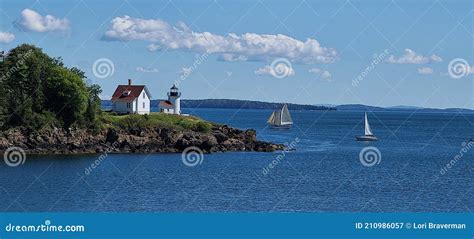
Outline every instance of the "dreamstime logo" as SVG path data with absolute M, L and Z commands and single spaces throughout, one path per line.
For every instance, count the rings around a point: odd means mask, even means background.
M 86 229 L 84 225 L 59 225 L 53 224 L 51 220 L 47 219 L 42 223 L 38 224 L 29 224 L 17 225 L 10 223 L 8 223 L 5 227 L 5 231 L 8 232 L 85 232 Z
M 182 161 L 186 166 L 193 167 L 199 164 L 202 164 L 204 157 L 203 153 L 201 149 L 195 146 L 189 146 L 191 147 L 187 147 L 182 153 Z
M 178 79 L 174 81 L 174 83 L 178 88 L 180 84 L 181 83 L 189 77 L 201 64 L 206 61 L 209 56 L 209 51 L 206 51 L 206 52 L 200 55 L 196 55 L 193 64 L 189 67 L 184 67 L 182 70 Z
M 266 166 L 262 169 L 262 174 L 265 176 L 269 174 L 272 169 L 279 165 L 282 160 L 286 157 L 286 155 L 294 150 L 299 142 L 300 142 L 300 139 L 298 137 L 289 143 L 287 141 L 284 148 L 277 157 L 273 160 Z
M 114 66 L 113 62 L 110 59 L 106 58 L 99 58 L 101 59 L 97 59 L 94 63 L 92 69 L 94 76 L 98 78 L 103 79 L 107 77 L 112 76 L 114 73 Z
M 366 67 L 356 78 L 352 80 L 352 86 L 355 87 L 367 77 L 369 73 L 373 71 L 378 64 L 379 64 L 388 56 L 389 52 L 386 48 L 381 54 L 376 54 L 376 52 L 373 56 L 374 59 L 372 60 L 371 64 Z
M 460 149 L 458 154 L 453 157 L 445 166 L 440 169 L 440 174 L 443 175 L 447 173 L 450 169 L 456 165 L 458 161 L 462 159 L 474 146 L 474 141 L 471 141 L 467 142 L 462 142 L 461 145 L 461 149 Z
M 89 175 L 95 168 L 99 167 L 102 162 L 108 157 L 108 153 L 112 152 L 113 151 L 118 148 L 119 148 L 120 144 L 118 141 L 116 141 L 109 147 L 95 160 L 87 167 L 84 169 L 84 173 L 85 175 Z
M 272 75 L 277 78 L 283 78 L 288 76 L 292 74 L 293 69 L 291 63 L 285 58 L 277 58 L 272 62 L 270 66 L 271 72 Z
M 470 68 L 469 63 L 464 59 L 460 58 L 456 58 L 452 60 L 451 60 L 448 66 L 448 72 L 450 76 L 451 77 L 455 79 L 459 79 L 469 74 Z
M 360 152 L 359 155 L 360 162 L 363 163 L 361 164 L 367 167 L 371 167 L 381 162 L 381 153 L 378 148 L 371 146 L 363 148 Z
M 7 70 L 1 77 L 0 75 L 0 82 L 4 81 L 11 77 L 11 75 L 12 75 L 20 70 L 20 67 L 25 64 L 25 61 L 33 54 L 33 50 L 29 50 L 24 54 L 20 56 L 18 61 L 16 61 L 15 65 Z
M 7 165 L 11 167 L 15 167 L 24 164 L 26 160 L 26 154 L 24 150 L 22 148 L 18 147 L 9 147 L 4 153 L 4 160 Z

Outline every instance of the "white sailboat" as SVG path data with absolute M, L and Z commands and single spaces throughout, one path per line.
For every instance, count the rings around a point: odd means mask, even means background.
M 287 106 L 285 103 L 281 110 L 274 111 L 270 116 L 267 121 L 267 123 L 273 127 L 278 128 L 289 128 L 292 126 L 293 122 Z
M 376 136 L 373 133 L 370 127 L 368 120 L 367 114 L 365 111 L 365 135 L 361 136 L 356 136 L 356 139 L 359 141 L 374 141 L 378 140 Z

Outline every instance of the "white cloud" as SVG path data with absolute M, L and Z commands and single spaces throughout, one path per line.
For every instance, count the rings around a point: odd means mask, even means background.
M 279 64 L 275 66 L 280 68 L 279 69 L 275 69 L 269 65 L 265 65 L 265 66 L 254 71 L 255 74 L 258 75 L 270 75 L 279 78 L 281 78 L 281 76 L 291 76 L 295 75 L 295 72 L 292 67 L 285 64 Z
M 432 55 L 431 57 L 430 55 L 430 60 L 434 62 L 441 62 L 442 60 L 442 58 L 436 55 Z
M 328 71 L 324 71 L 321 75 L 322 78 L 328 80 L 326 79 L 330 79 L 332 76 Z
M 318 68 L 312 68 L 307 71 L 310 73 L 312 73 L 316 75 L 322 79 L 325 80 L 330 81 L 332 76 L 330 72 L 326 70 L 324 70 L 324 71 Z
M 426 75 L 431 74 L 433 73 L 433 69 L 429 67 L 421 67 L 423 68 L 418 68 L 418 73 L 421 74 Z
M 180 75 L 183 76 L 189 76 L 193 71 L 194 70 L 190 67 L 182 67 L 182 68 L 179 72 Z
M 466 75 L 474 74 L 474 66 L 471 66 L 467 65 L 467 69 L 464 71 L 466 71 Z
M 442 58 L 436 55 L 426 56 L 421 55 L 410 49 L 405 49 L 403 55 L 398 58 L 397 58 L 393 55 L 389 56 L 386 61 L 390 63 L 401 64 L 420 64 L 432 62 L 441 62 Z
M 6 32 L 1 32 L 0 30 L 0 43 L 8 43 L 12 42 L 15 38 L 15 37 L 12 33 Z
M 316 74 L 318 74 L 322 71 L 318 68 L 312 68 L 308 70 L 308 72 Z
M 150 68 L 138 67 L 137 66 L 136 71 L 144 73 L 157 73 L 160 71 L 156 68 Z
M 246 56 L 242 55 L 237 55 L 225 53 L 220 55 L 219 56 L 219 60 L 231 62 L 236 61 L 246 61 L 250 59 Z
M 254 71 L 255 74 L 258 75 L 272 75 L 273 73 L 273 68 L 272 70 L 271 66 L 267 65 Z
M 467 69 L 463 70 L 468 74 L 466 75 L 474 74 L 474 66 L 465 65 L 465 66 Z
M 25 30 L 37 32 L 61 31 L 65 31 L 69 30 L 69 20 L 65 18 L 61 19 L 51 15 L 42 16 L 37 12 L 33 10 L 29 9 L 24 9 L 21 13 L 21 18 L 19 21 L 19 25 Z
M 183 23 L 178 23 L 175 27 L 159 19 L 146 19 L 134 18 L 127 16 L 113 18 L 109 31 L 106 31 L 103 38 L 107 40 L 141 40 L 153 43 L 147 47 L 150 50 L 154 50 L 167 48 L 175 50 L 181 50 L 213 54 L 219 54 L 219 59 L 225 61 L 268 60 L 281 57 L 289 59 L 291 61 L 305 64 L 318 63 L 330 63 L 336 60 L 337 56 L 336 50 L 330 48 L 322 47 L 318 41 L 314 39 L 308 39 L 301 41 L 282 34 L 273 35 L 267 34 L 246 33 L 239 35 L 232 33 L 225 35 L 220 35 L 208 32 L 195 32 Z
M 161 50 L 161 47 L 155 44 L 151 44 L 147 46 L 147 49 L 152 52 L 159 50 Z

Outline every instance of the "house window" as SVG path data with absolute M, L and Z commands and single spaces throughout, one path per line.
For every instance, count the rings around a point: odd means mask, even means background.
M 143 102 L 143 108 L 145 108 L 145 102 Z
M 145 99 L 145 93 L 143 93 L 143 99 Z
M 130 108 L 130 103 L 127 103 L 127 108 Z

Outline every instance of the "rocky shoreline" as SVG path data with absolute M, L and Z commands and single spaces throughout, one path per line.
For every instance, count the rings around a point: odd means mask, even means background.
M 107 128 L 95 134 L 90 133 L 87 129 L 71 129 L 67 130 L 59 128 L 44 129 L 38 132 L 28 132 L 28 130 L 21 128 L 10 129 L 5 131 L 0 134 L 0 152 L 4 152 L 10 147 L 21 147 L 26 153 L 33 154 L 67 154 L 100 153 L 104 152 L 113 153 L 174 153 L 181 152 L 190 147 L 196 147 L 204 153 L 234 151 L 247 151 L 270 152 L 284 149 L 284 145 L 265 142 L 256 139 L 256 130 L 250 129 L 245 131 L 233 128 L 226 125 L 213 125 L 210 132 L 198 132 L 190 130 L 181 131 L 174 129 L 158 127 L 154 128 L 142 128 L 134 127 L 127 130 L 114 128 Z

